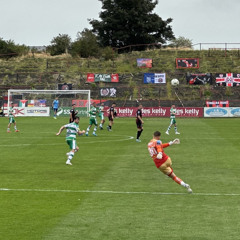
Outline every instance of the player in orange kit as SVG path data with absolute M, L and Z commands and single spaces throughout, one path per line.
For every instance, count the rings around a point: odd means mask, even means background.
M 155 131 L 153 135 L 153 139 L 148 143 L 148 150 L 157 168 L 162 172 L 171 178 L 177 183 L 186 188 L 189 193 L 192 193 L 192 188 L 191 190 L 190 185 L 186 183 L 175 175 L 172 168 L 171 169 L 172 163 L 171 159 L 168 155 L 167 156 L 163 150 L 163 148 L 167 147 L 173 144 L 179 144 L 181 140 L 177 139 L 163 144 L 160 140 L 161 133 L 159 131 Z

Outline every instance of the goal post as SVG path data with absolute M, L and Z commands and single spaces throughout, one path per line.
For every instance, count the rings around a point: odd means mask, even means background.
M 28 109 L 28 112 L 34 112 L 33 109 L 37 109 L 35 112 L 39 111 L 39 114 L 44 107 L 48 112 L 48 116 L 50 116 L 52 105 L 53 100 L 57 97 L 59 101 L 59 109 L 58 113 L 62 116 L 67 115 L 69 116 L 69 112 L 71 107 L 72 107 L 72 103 L 75 103 L 77 109 L 85 109 L 80 111 L 79 112 L 80 116 L 87 116 L 90 109 L 91 101 L 91 90 L 40 90 L 18 89 L 8 89 L 7 110 L 7 114 L 9 109 L 11 102 L 18 103 L 18 108 Z M 18 116 L 35 116 L 34 114 L 26 114 L 22 113 L 23 114 Z M 26 106 L 25 104 L 26 101 Z

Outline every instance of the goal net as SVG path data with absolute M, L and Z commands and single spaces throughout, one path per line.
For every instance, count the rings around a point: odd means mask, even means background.
M 75 109 L 78 110 L 78 116 L 87 116 L 90 108 L 91 101 L 90 97 L 91 97 L 91 90 L 37 90 L 15 89 L 8 89 L 8 100 L 6 105 L 7 109 L 6 113 L 7 113 L 11 102 L 13 103 L 15 111 L 15 116 L 53 116 L 53 101 L 57 98 L 59 102 L 58 113 L 57 111 L 57 116 L 68 116 L 69 118 L 71 107 L 72 109 L 72 104 L 75 104 Z

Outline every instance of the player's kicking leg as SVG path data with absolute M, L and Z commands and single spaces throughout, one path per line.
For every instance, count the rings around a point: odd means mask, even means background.
M 159 168 L 159 170 L 165 174 L 169 177 L 173 179 L 173 181 L 174 181 L 180 185 L 186 188 L 189 193 L 192 193 L 193 192 L 191 188 L 190 189 L 190 185 L 186 183 L 181 179 L 177 177 L 174 173 L 172 168 L 171 167 L 172 163 L 170 158 L 168 158 L 166 162 L 162 164 Z
M 193 192 L 191 188 L 190 189 L 190 185 L 186 183 L 181 179 L 176 176 L 172 171 L 168 176 L 174 180 L 172 181 L 174 181 L 180 185 L 186 188 L 189 193 L 192 193 Z

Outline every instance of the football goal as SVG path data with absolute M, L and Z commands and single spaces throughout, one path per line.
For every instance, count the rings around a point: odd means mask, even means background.
M 8 95 L 7 108 L 8 110 L 12 101 L 15 107 L 18 116 L 51 116 L 53 113 L 52 107 L 53 101 L 57 98 L 59 102 L 59 106 L 57 116 L 69 116 L 70 110 L 72 108 L 72 104 L 75 104 L 75 106 L 78 111 L 78 116 L 87 116 L 90 108 L 91 100 L 91 90 L 40 90 L 18 89 L 8 89 Z

